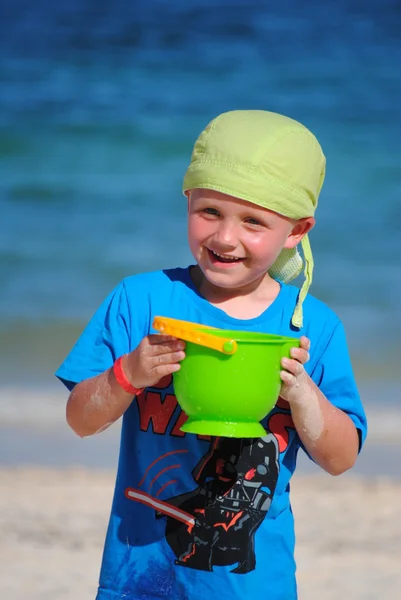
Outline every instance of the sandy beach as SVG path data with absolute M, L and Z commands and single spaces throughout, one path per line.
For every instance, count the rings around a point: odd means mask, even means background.
M 95 597 L 98 573 L 113 487 L 114 475 L 110 470 L 23 468 L 2 468 L 0 472 L 1 489 L 0 500 L 0 554 L 3 570 L 0 582 L 0 597 L 9 600 L 89 600 Z M 401 496 L 401 482 L 388 478 L 367 478 L 350 474 L 335 479 L 323 474 L 313 475 L 298 475 L 293 479 L 292 500 L 297 527 L 297 551 L 299 594 L 300 600 L 339 600 L 372 600 L 397 597 L 401 586 L 401 521 L 399 517 L 399 503 Z

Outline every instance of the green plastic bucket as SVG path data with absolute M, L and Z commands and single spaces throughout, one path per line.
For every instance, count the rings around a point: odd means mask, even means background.
M 291 347 L 299 347 L 299 339 L 268 334 L 203 328 L 199 325 L 195 331 L 234 341 L 235 350 L 230 354 L 190 341 L 186 340 L 186 357 L 181 363 L 181 369 L 173 375 L 175 393 L 178 403 L 189 418 L 180 429 L 185 432 L 206 435 L 243 438 L 248 437 L 262 437 L 266 433 L 260 422 L 274 407 L 278 399 L 281 386 L 280 374 L 282 357 L 289 357 Z

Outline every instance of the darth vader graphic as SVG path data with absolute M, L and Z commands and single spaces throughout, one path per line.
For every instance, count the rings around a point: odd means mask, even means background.
M 264 437 L 257 439 L 244 439 L 216 438 L 212 440 L 208 451 L 199 462 L 192 473 L 197 486 L 193 491 L 170 498 L 164 504 L 171 507 L 167 515 L 165 510 L 156 511 L 157 518 L 167 518 L 166 531 L 166 539 L 176 557 L 176 564 L 185 567 L 212 572 L 214 566 L 236 565 L 232 572 L 242 574 L 254 570 L 256 565 L 254 542 L 255 533 L 265 517 L 270 507 L 277 482 L 279 471 L 279 449 L 277 440 L 273 434 L 268 434 Z

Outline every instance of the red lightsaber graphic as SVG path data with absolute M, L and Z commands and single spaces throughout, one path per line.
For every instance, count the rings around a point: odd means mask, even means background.
M 143 504 L 150 507 L 187 525 L 193 527 L 195 523 L 194 517 L 188 513 L 172 505 L 158 499 L 144 492 L 131 488 L 127 488 L 125 491 L 125 496 L 129 499 Z

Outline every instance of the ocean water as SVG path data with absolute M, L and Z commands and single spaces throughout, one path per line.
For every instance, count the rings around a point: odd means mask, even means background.
M 304 2 L 285 0 L 272 6 L 264 0 L 168 2 L 163 0 L 98 2 L 94 0 L 45 1 L 3 0 L 0 35 L 0 373 L 2 385 L 41 388 L 56 385 L 51 376 L 102 299 L 123 276 L 141 271 L 187 264 L 191 259 L 186 242 L 186 207 L 179 188 L 195 138 L 207 123 L 220 112 L 232 109 L 259 108 L 280 112 L 303 122 L 318 136 L 327 157 L 327 175 L 317 214 L 317 226 L 310 236 L 316 264 L 312 293 L 326 302 L 343 318 L 358 380 L 365 389 L 376 389 L 367 400 L 401 404 L 399 357 L 401 330 L 401 234 L 401 84 L 400 5 L 396 0 Z M 0 416 L 10 397 L 0 392 Z

